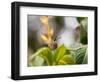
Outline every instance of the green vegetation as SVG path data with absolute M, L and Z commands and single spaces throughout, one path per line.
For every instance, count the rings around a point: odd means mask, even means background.
M 51 48 L 46 47 L 38 49 L 37 52 L 32 55 L 34 57 L 31 57 L 29 66 L 48 66 L 63 65 L 69 65 L 82 64 L 86 64 L 87 62 L 87 46 L 82 46 L 76 49 L 71 49 L 71 50 L 67 48 L 63 45 L 59 46 L 57 49 L 53 50 L 49 49 Z

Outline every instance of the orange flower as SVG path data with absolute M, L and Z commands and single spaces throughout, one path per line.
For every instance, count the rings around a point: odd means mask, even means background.
M 44 26 L 44 31 L 45 29 L 44 34 L 41 35 L 42 40 L 48 45 L 52 44 L 53 40 L 54 41 L 52 37 L 53 37 L 54 33 L 53 29 L 49 26 L 48 20 L 49 20 L 48 16 L 42 16 L 41 15 L 40 20 Z
M 48 25 L 48 16 L 41 16 L 40 19 L 41 23 L 45 25 Z

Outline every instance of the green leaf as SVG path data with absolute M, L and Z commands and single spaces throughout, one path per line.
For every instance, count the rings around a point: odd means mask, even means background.
M 43 48 L 41 48 L 35 53 L 39 56 L 42 57 L 47 65 L 52 65 L 52 56 L 53 58 L 52 53 L 50 49 L 46 47 Z
M 62 59 L 59 60 L 58 64 L 61 65 L 71 64 L 75 64 L 74 59 L 72 55 L 64 55 Z
M 75 61 L 76 61 L 76 64 L 82 64 L 83 63 L 83 60 L 85 62 L 87 59 L 86 59 L 87 57 L 86 57 L 86 53 L 88 53 L 86 51 L 87 50 L 87 47 L 82 47 L 78 49 L 75 51 Z M 85 58 L 86 57 L 86 58 Z M 86 59 L 86 60 L 85 60 Z
M 38 56 L 36 56 L 33 62 L 33 65 L 36 66 L 42 66 L 44 62 L 44 59 L 42 57 Z
M 80 31 L 80 42 L 83 44 L 87 44 L 88 42 L 88 38 L 87 33 L 88 35 L 88 28 L 87 30 L 88 24 L 88 18 L 86 16 L 80 23 L 80 28 L 81 26 Z
M 77 19 L 79 23 L 86 18 L 84 17 L 77 17 Z
M 54 52 L 54 56 L 53 59 L 56 63 L 63 57 L 66 52 L 66 47 L 65 49 L 64 45 L 59 46 Z
M 86 16 L 81 22 L 81 26 L 83 27 L 86 32 L 87 32 L 88 28 L 87 30 L 88 22 L 88 18 Z
M 86 50 L 86 51 L 82 64 L 87 64 L 88 62 L 88 50 Z

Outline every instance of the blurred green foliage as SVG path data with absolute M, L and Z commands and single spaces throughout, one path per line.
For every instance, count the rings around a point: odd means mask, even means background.
M 88 17 L 77 17 L 77 19 L 80 24 L 80 43 L 85 44 L 89 43 L 88 42 L 88 38 L 87 33 L 88 35 L 87 31 L 88 33 L 88 27 L 87 29 L 88 25 Z
M 29 66 L 51 66 L 55 65 L 53 66 L 58 65 L 67 65 L 82 64 L 86 64 L 87 63 L 86 59 L 87 61 L 87 46 L 83 47 L 85 46 L 83 46 L 77 49 L 70 50 L 63 45 L 59 46 L 57 49 L 53 50 L 49 49 L 51 48 L 45 47 L 41 48 L 37 50 L 37 52 L 33 54 L 35 56 L 33 58 L 31 57 L 32 58 L 30 62 L 32 64 Z

